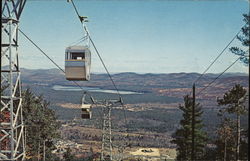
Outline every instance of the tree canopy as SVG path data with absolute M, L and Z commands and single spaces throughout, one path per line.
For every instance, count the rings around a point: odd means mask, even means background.
M 243 14 L 244 19 L 243 19 L 246 24 L 243 26 L 241 30 L 242 30 L 242 34 L 237 36 L 237 39 L 241 42 L 243 47 L 242 48 L 238 47 L 232 47 L 231 46 L 230 51 L 236 55 L 240 56 L 241 63 L 242 61 L 245 65 L 249 65 L 249 50 L 250 42 L 249 38 L 250 34 L 250 28 L 249 24 L 250 22 L 250 18 L 249 14 Z
M 47 159 L 48 157 L 51 161 L 53 157 L 51 151 L 55 148 L 54 145 L 54 141 L 60 136 L 58 131 L 59 127 L 59 123 L 57 122 L 56 117 L 54 111 L 48 108 L 49 107 L 49 103 L 48 102 L 44 100 L 42 96 L 36 97 L 28 88 L 27 90 L 23 92 L 23 114 L 25 127 L 26 139 L 26 153 L 27 151 L 26 157 L 27 155 L 26 160 L 33 160 L 36 158 L 42 158 L 44 153 L 45 152 L 46 156 Z M 44 147 L 46 151 L 45 151 L 43 151 Z
M 184 98 L 184 106 L 180 105 L 179 109 L 183 111 L 183 118 L 180 122 L 181 127 L 178 129 L 176 131 L 173 135 L 174 140 L 171 142 L 177 145 L 177 160 L 184 160 L 186 161 L 191 160 L 191 152 L 192 146 L 191 148 L 192 140 L 192 109 L 193 99 L 188 95 L 187 94 Z M 200 103 L 196 103 L 195 106 L 195 124 L 194 129 L 195 133 L 195 147 L 194 151 L 196 160 L 200 160 L 204 157 L 205 151 L 205 147 L 207 138 L 206 133 L 202 130 L 203 126 L 202 119 L 201 120 L 202 112 Z

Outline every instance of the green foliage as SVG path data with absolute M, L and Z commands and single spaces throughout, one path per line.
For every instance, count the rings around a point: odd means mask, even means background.
M 50 153 L 54 148 L 54 139 L 59 138 L 59 134 L 58 130 L 59 128 L 59 124 L 56 120 L 55 114 L 54 111 L 48 108 L 49 104 L 49 103 L 44 100 L 42 96 L 36 97 L 28 88 L 27 90 L 23 92 L 23 114 L 25 127 L 26 137 L 26 143 L 27 159 L 25 160 L 34 160 L 34 158 L 42 158 L 44 145 L 45 145 L 45 153 L 46 158 L 50 158 L 50 161 L 53 157 L 54 156 Z
M 248 148 L 248 142 L 249 130 L 247 127 L 247 130 L 242 131 L 241 137 L 240 152 L 240 158 L 243 160 L 248 160 L 248 154 L 249 156 L 248 151 L 249 153 Z
M 250 28 L 249 24 L 250 22 L 250 18 L 249 14 L 247 14 L 242 15 L 244 16 L 244 20 L 246 24 L 243 28 L 242 26 L 242 35 L 238 35 L 237 38 L 242 44 L 244 48 L 249 48 L 245 50 L 238 47 L 232 47 L 231 46 L 230 51 L 236 55 L 239 55 L 240 56 L 240 60 L 246 65 L 249 65 L 249 50 L 250 42 L 249 38 L 250 34 Z
M 219 115 L 224 117 L 222 122 L 218 129 L 217 128 L 218 136 L 217 145 L 218 157 L 222 159 L 222 152 L 225 159 L 225 157 L 230 160 L 232 159 L 236 159 L 237 161 L 237 157 L 241 157 L 239 158 L 242 159 L 247 155 L 241 153 L 245 153 L 243 149 L 243 151 L 241 151 L 242 147 L 247 146 L 248 146 L 248 142 L 242 142 L 242 135 L 240 131 L 241 131 L 240 116 L 246 114 L 248 111 L 245 104 L 246 104 L 247 92 L 241 85 L 237 84 L 232 88 L 232 89 L 225 93 L 222 99 L 218 99 L 217 101 L 219 106 L 220 106 L 224 107 L 220 110 Z M 226 113 L 231 114 L 236 116 L 236 120 L 232 121 L 226 116 L 224 114 Z M 239 139 L 236 138 L 241 138 Z
M 174 138 L 172 142 L 173 143 L 177 145 L 177 160 L 191 160 L 191 156 L 192 132 L 192 109 L 193 99 L 187 95 L 187 96 L 184 97 L 184 106 L 180 105 L 179 107 L 183 112 L 183 118 L 180 122 L 181 127 L 173 134 L 173 138 Z M 199 104 L 195 104 L 195 147 L 194 152 L 195 150 L 195 156 L 196 160 L 201 160 L 204 156 L 204 150 L 206 143 L 207 138 L 206 133 L 202 131 L 203 126 L 201 118 L 202 114 L 201 105 Z
M 67 148 L 66 152 L 63 154 L 63 157 L 64 161 L 72 161 L 76 159 L 74 156 L 73 154 L 72 156 L 72 152 L 70 148 Z
M 247 91 L 241 85 L 237 84 L 232 88 L 232 89 L 225 93 L 222 99 L 218 99 L 217 101 L 219 106 L 224 106 L 226 107 L 222 109 L 220 115 L 226 112 L 230 113 L 231 114 L 236 114 L 241 115 L 246 113 L 247 111 L 246 106 L 244 104 L 246 99 L 246 95 Z
M 224 118 L 218 128 L 216 132 L 217 134 L 217 139 L 215 143 L 216 145 L 216 152 L 217 159 L 224 160 L 224 158 L 227 160 L 234 160 L 235 158 L 235 148 L 236 141 L 234 137 L 236 134 L 236 122 L 228 118 Z

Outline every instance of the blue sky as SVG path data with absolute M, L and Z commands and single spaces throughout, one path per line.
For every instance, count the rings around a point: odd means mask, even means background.
M 111 73 L 124 72 L 153 73 L 203 72 L 206 68 L 231 40 L 244 24 L 242 14 L 249 12 L 249 2 L 245 0 L 226 0 L 196 1 L 138 0 L 75 0 L 75 3 L 81 15 L 89 17 L 88 29 L 99 51 Z M 20 28 L 63 68 L 64 66 L 64 54 L 65 48 L 82 37 L 83 34 L 81 25 L 78 20 L 71 4 L 63 0 L 51 1 L 36 1 L 28 0 L 22 15 L 20 24 Z M 56 68 L 43 55 L 24 38 L 20 35 L 20 62 L 22 67 L 35 69 L 42 68 Z M 213 73 L 220 73 L 232 63 L 237 57 L 227 50 L 223 55 L 208 72 Z M 92 50 L 92 73 L 105 72 L 94 50 Z M 248 72 L 248 68 L 241 63 L 237 63 L 227 72 Z M 238 41 L 234 41 L 232 45 L 239 45 Z

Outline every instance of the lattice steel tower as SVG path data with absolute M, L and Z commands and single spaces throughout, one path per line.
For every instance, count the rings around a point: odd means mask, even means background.
M 18 31 L 19 19 L 20 17 L 26 2 L 26 0 L 1 0 L 1 51 L 1 88 L 0 121 L 0 160 L 24 160 L 25 156 L 25 147 L 24 128 L 22 112 L 22 99 L 21 95 L 20 68 L 19 64 L 18 37 Z
M 101 161 L 107 161 L 112 160 L 112 141 L 111 124 L 111 114 L 112 104 L 110 104 L 107 102 L 105 103 L 107 104 L 102 107 L 103 113 L 103 119 L 102 136 L 102 146 L 101 157 Z
M 101 157 L 101 161 L 109 161 L 114 160 L 112 153 L 113 148 L 112 141 L 112 132 L 111 121 L 111 117 L 112 109 L 115 107 L 121 106 L 123 103 L 121 98 L 121 96 L 119 100 L 106 100 L 102 107 L 103 117 L 102 135 L 102 146 Z

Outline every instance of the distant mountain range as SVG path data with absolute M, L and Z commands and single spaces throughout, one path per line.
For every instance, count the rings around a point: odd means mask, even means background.
M 201 75 L 197 73 L 182 73 L 154 74 L 150 73 L 146 74 L 140 74 L 128 72 L 126 73 L 111 74 L 119 90 L 137 92 L 140 94 L 123 94 L 122 97 L 127 108 L 127 117 L 131 124 L 131 126 L 148 131 L 156 131 L 163 130 L 163 132 L 171 133 L 179 126 L 178 122 L 181 117 L 181 111 L 177 108 L 179 104 L 183 104 L 183 96 L 191 93 L 192 86 L 194 81 Z M 71 81 L 67 81 L 63 73 L 56 69 L 36 70 L 22 69 L 22 86 L 25 88 L 31 88 L 34 93 L 39 95 L 42 94 L 47 101 L 50 102 L 50 108 L 55 111 L 59 119 L 67 120 L 71 120 L 76 117 L 80 117 L 79 109 L 83 95 L 83 91 L 78 90 L 55 90 L 55 87 L 62 86 L 71 89 L 75 84 Z M 223 94 L 230 89 L 237 83 L 242 85 L 248 89 L 249 87 L 249 77 L 247 74 L 235 73 L 227 73 L 214 82 L 214 83 L 200 94 L 197 95 L 197 100 L 202 106 L 205 111 L 204 114 L 205 126 L 213 132 L 219 120 L 217 117 L 217 110 L 218 108 L 216 98 L 219 97 L 223 97 Z M 102 89 L 107 91 L 107 89 L 113 90 L 114 88 L 107 74 L 92 74 L 90 82 L 78 82 L 81 86 Z M 206 74 L 197 82 L 196 94 L 217 77 L 217 74 Z M 95 92 L 89 92 L 95 100 L 114 99 L 118 99 L 117 95 L 113 93 Z M 118 124 L 122 124 L 123 120 L 122 120 L 124 113 L 117 109 L 115 109 L 113 114 L 114 126 L 118 126 Z M 97 120 L 101 109 L 97 108 L 93 108 L 93 117 L 91 125 L 96 123 L 95 128 L 99 125 Z M 88 96 L 85 100 L 89 101 Z M 212 117 L 214 120 L 210 121 Z
M 196 73 L 180 73 L 158 74 L 149 73 L 145 74 L 140 74 L 129 72 L 124 73 L 112 74 L 113 79 L 117 86 L 120 90 L 140 92 L 147 93 L 153 93 L 157 95 L 163 95 L 182 98 L 185 93 L 191 92 L 191 88 L 194 81 L 202 74 Z M 65 78 L 64 73 L 57 69 L 41 69 L 35 70 L 25 69 L 21 69 L 22 73 L 22 81 L 24 86 L 32 86 L 37 85 L 51 87 L 55 85 L 71 86 L 74 85 L 71 81 L 67 81 Z M 249 81 L 249 75 L 244 73 L 225 73 L 209 87 L 200 95 L 208 98 L 213 97 L 217 94 L 221 94 L 234 86 L 234 84 L 240 84 L 248 89 Z M 107 74 L 91 74 L 91 80 L 87 82 L 82 81 L 78 82 L 81 86 L 92 87 L 97 87 L 103 89 L 114 89 L 114 88 Z M 213 74 L 209 73 L 204 75 L 196 84 L 198 91 L 206 86 L 218 76 L 218 74 Z

